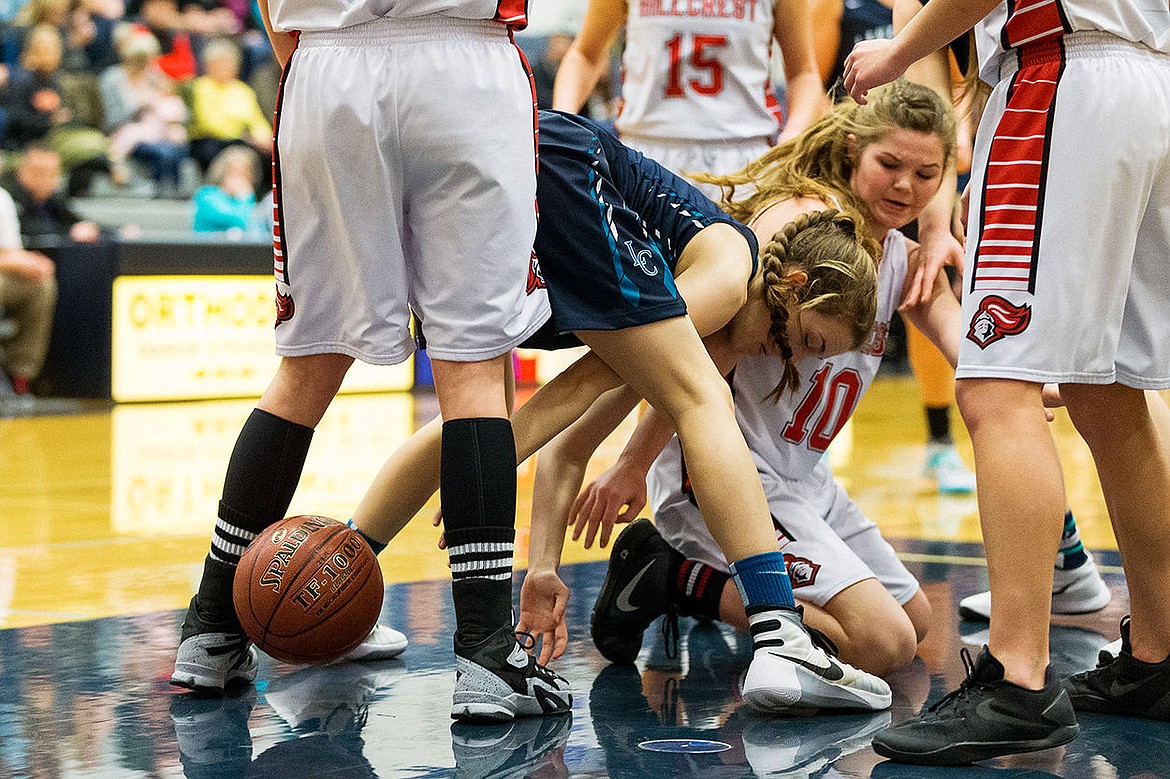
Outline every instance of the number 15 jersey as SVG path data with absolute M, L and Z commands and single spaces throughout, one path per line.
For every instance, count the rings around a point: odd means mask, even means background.
M 768 76 L 774 22 L 772 0 L 628 0 L 626 41 L 622 64 L 622 108 L 615 125 L 623 137 L 663 140 L 683 143 L 770 138 L 778 132 L 781 112 Z

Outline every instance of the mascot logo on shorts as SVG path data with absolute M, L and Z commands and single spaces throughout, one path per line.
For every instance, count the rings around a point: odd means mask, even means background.
M 986 349 L 989 345 L 1006 337 L 1021 333 L 1029 327 L 1031 316 L 1031 307 L 1027 305 L 1017 306 L 1002 297 L 995 295 L 989 295 L 982 300 L 972 321 L 966 337 L 982 349 Z
M 546 288 L 546 284 L 543 277 L 538 259 L 534 251 L 531 255 L 530 265 L 526 287 L 526 294 L 530 295 L 538 289 Z
M 295 308 L 293 298 L 289 295 L 282 295 L 278 286 L 275 294 L 276 316 L 275 326 L 279 326 L 283 322 L 291 320 L 294 314 Z
M 788 554 L 784 554 L 784 558 L 793 590 L 794 589 L 814 584 L 821 566 L 809 559 Z

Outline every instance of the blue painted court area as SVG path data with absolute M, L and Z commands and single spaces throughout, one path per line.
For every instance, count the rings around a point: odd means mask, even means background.
M 616 777 L 982 777 L 988 779 L 1046 777 L 1170 779 L 1170 724 L 1082 715 L 1082 736 L 1065 748 L 959 769 L 924 769 L 884 763 L 869 747 L 874 732 L 942 696 L 963 678 L 960 648 L 977 648 L 984 625 L 960 622 L 952 603 L 986 585 L 977 546 L 915 542 L 897 543 L 935 605 L 936 621 L 915 662 L 890 680 L 896 694 L 891 712 L 763 720 L 741 706 L 738 687 L 750 658 L 747 641 L 716 625 L 683 620 L 679 653 L 671 658 L 659 634 L 650 631 L 637 666 L 608 666 L 588 641 L 589 612 L 605 571 L 602 562 L 567 566 L 562 574 L 574 593 L 569 610 L 572 644 L 555 668 L 574 684 L 575 698 L 571 716 L 524 720 L 500 727 L 453 725 L 449 717 L 453 670 L 449 585 L 442 581 L 389 586 L 383 618 L 409 635 L 412 643 L 399 659 L 375 663 L 293 668 L 264 657 L 256 685 L 218 700 L 190 698 L 168 685 L 181 612 L 168 612 L 0 631 L 0 777 L 274 777 Z M 1053 662 L 1062 674 L 1092 666 L 1099 648 L 1115 637 L 1126 594 L 1117 574 L 1108 574 L 1116 604 L 1095 615 L 1059 619 L 1052 632 Z M 646 748 L 647 742 L 671 740 L 694 745 L 672 751 Z M 1099 562 L 1116 566 L 1116 554 L 1101 553 Z

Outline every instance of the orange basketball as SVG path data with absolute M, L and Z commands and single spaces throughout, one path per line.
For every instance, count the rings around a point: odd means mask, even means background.
M 383 577 L 375 555 L 362 536 L 345 524 L 324 516 L 291 516 L 271 526 L 248 546 L 239 562 L 233 585 L 235 608 L 244 631 L 259 649 L 279 660 L 290 663 L 328 663 L 357 647 L 368 635 L 377 621 L 383 601 Z

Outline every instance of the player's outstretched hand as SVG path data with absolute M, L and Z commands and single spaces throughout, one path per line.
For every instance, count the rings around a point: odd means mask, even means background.
M 622 468 L 620 462 L 613 466 L 582 490 L 575 501 L 569 515 L 572 529 L 572 539 L 576 542 L 585 531 L 584 546 L 590 549 L 600 530 L 599 547 L 608 546 L 614 523 L 631 523 L 646 504 L 647 498 L 645 475 L 628 468 Z
M 858 42 L 844 62 L 844 86 L 856 102 L 863 105 L 867 102 L 866 98 L 867 92 L 871 89 L 894 80 L 903 74 L 910 63 L 900 63 L 895 56 L 896 52 L 893 41 L 889 39 L 876 39 Z
M 949 230 L 933 229 L 921 232 L 919 237 L 920 249 L 920 258 L 906 294 L 899 306 L 900 311 L 929 302 L 933 296 L 936 276 L 948 265 L 955 267 L 962 279 L 964 268 L 964 247 L 957 237 Z
M 520 599 L 520 617 L 517 630 L 527 632 L 537 639 L 540 647 L 538 662 L 543 665 L 561 656 L 567 645 L 567 629 L 565 617 L 569 591 L 554 571 L 530 571 L 526 574 L 522 585 Z

